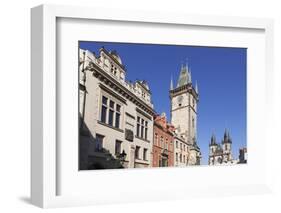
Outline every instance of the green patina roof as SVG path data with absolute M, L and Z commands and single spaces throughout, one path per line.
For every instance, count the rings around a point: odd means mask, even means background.
M 177 85 L 177 87 L 180 87 L 189 83 L 189 74 L 187 68 L 187 66 L 182 66 L 180 74 Z

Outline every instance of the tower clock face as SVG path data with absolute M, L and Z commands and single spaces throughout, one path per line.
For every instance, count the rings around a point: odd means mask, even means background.
M 179 104 L 181 104 L 183 100 L 183 96 L 178 96 L 177 100 Z

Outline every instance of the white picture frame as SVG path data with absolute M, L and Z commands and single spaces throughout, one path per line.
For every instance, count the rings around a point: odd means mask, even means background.
M 256 157 L 262 157 L 264 162 L 260 169 L 256 167 L 257 175 L 262 173 L 264 176 L 251 184 L 247 181 L 244 183 L 235 183 L 211 185 L 205 184 L 200 186 L 198 181 L 190 185 L 184 184 L 182 188 L 169 184 L 168 188 L 162 191 L 157 187 L 145 196 L 141 193 L 135 196 L 116 196 L 116 193 L 111 196 L 105 193 L 97 195 L 58 195 L 58 175 L 61 169 L 58 165 L 57 159 L 59 159 L 57 142 L 57 90 L 59 82 L 56 75 L 57 65 L 56 55 L 57 43 L 57 20 L 60 18 L 68 19 L 113 21 L 141 23 L 152 23 L 156 25 L 179 26 L 198 26 L 204 28 L 211 28 L 226 29 L 231 32 L 234 29 L 258 30 L 263 32 L 265 45 L 264 60 L 265 67 L 261 68 L 261 72 L 266 78 L 261 80 L 265 83 L 261 90 L 264 95 L 261 110 L 267 109 L 266 115 L 257 121 L 264 123 L 264 133 L 265 142 L 264 146 L 269 149 L 270 142 L 268 139 L 271 129 L 273 97 L 271 93 L 273 85 L 273 21 L 269 19 L 264 19 L 233 17 L 223 17 L 196 15 L 165 13 L 142 11 L 127 11 L 108 9 L 105 14 L 100 8 L 46 5 L 42 5 L 31 9 L 31 54 L 32 58 L 31 75 L 32 84 L 31 93 L 32 100 L 31 107 L 31 199 L 33 204 L 43 208 L 67 206 L 88 205 L 103 203 L 130 202 L 135 202 L 147 200 L 173 199 L 204 196 L 227 195 L 235 195 L 270 192 L 272 174 L 270 168 L 270 154 L 267 150 L 262 156 L 259 151 Z M 227 168 L 213 167 L 211 173 L 220 172 L 220 170 L 228 171 Z M 197 175 L 205 174 L 206 170 L 191 168 Z M 259 131 L 261 127 L 254 127 L 252 117 L 247 119 L 253 127 L 252 131 Z M 171 171 L 175 174 L 168 177 L 172 180 L 174 175 L 182 173 L 184 169 Z M 156 175 L 162 176 L 168 172 L 167 170 L 158 170 Z M 139 175 L 142 173 L 151 173 L 153 170 L 148 171 L 141 170 L 134 172 Z M 123 186 L 125 191 L 119 193 L 125 193 L 132 186 Z M 163 196 L 163 192 L 170 192 L 171 196 Z M 121 175 L 131 175 L 127 170 Z M 120 171 L 116 171 L 116 174 L 120 176 Z M 247 100 L 253 101 L 250 96 Z M 110 175 L 115 175 L 112 171 Z M 100 176 L 105 175 L 100 172 Z M 186 189 L 190 192 L 186 194 Z

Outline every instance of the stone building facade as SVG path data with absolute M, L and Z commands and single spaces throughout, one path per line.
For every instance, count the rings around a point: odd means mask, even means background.
M 79 61 L 80 65 L 79 73 L 80 77 L 79 88 L 80 97 L 79 101 L 80 107 L 80 138 L 79 143 L 80 169 L 104 169 L 123 168 L 150 167 L 152 158 L 153 134 L 153 117 L 155 114 L 151 100 L 151 93 L 148 84 L 144 81 L 137 81 L 133 83 L 126 80 L 126 69 L 119 55 L 114 51 L 109 52 L 102 47 L 97 55 L 87 50 L 80 49 Z
M 188 154 L 181 153 L 185 151 L 179 149 L 175 147 L 176 152 L 177 153 L 179 158 L 182 155 L 186 156 L 187 160 L 180 163 L 178 165 L 186 164 L 187 165 L 200 165 L 201 154 L 200 149 L 197 145 L 197 106 L 199 99 L 198 89 L 197 84 L 193 85 L 191 77 L 191 72 L 187 65 L 181 67 L 180 75 L 175 89 L 171 78 L 170 92 L 170 98 L 171 108 L 170 106 L 171 114 L 171 122 L 175 129 L 175 139 L 179 144 L 183 144 L 182 146 L 188 147 Z M 177 156 L 175 153 L 175 162 L 177 162 Z M 178 163 L 181 160 L 178 158 Z M 174 143 L 175 146 L 177 143 Z
M 190 153 L 190 147 L 189 145 L 184 138 L 176 134 L 174 136 L 174 159 L 175 163 L 174 165 L 178 167 L 183 167 L 188 165 L 188 161 Z
M 165 114 L 164 112 L 161 116 L 157 115 L 154 120 L 154 125 L 153 130 L 154 134 L 153 147 L 153 167 L 167 167 L 174 166 L 174 143 L 173 145 L 174 140 L 173 135 L 174 127 L 170 124 L 168 122 Z

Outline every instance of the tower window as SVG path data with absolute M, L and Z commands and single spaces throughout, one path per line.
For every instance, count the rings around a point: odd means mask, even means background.
M 192 118 L 192 126 L 194 129 L 195 125 L 195 120 L 196 119 Z

